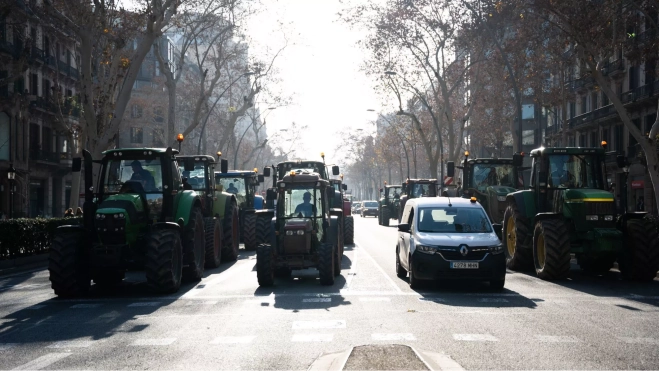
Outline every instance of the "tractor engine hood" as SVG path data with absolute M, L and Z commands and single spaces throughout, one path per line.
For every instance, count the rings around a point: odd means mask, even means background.
M 284 241 L 283 245 L 285 254 L 306 254 L 310 253 L 311 245 L 311 240 L 312 222 L 310 219 L 298 218 L 294 218 L 286 221 L 284 228 Z
M 595 202 L 599 201 L 610 202 L 614 200 L 612 193 L 603 190 L 595 189 L 568 189 L 565 193 L 564 197 L 566 201 L 579 202 Z
M 306 232 L 310 232 L 312 229 L 312 224 L 310 219 L 300 218 L 294 218 L 292 219 L 288 219 L 285 224 L 284 229 L 286 231 L 291 230 L 295 231 L 300 230 L 302 230 Z
M 136 221 L 138 213 L 144 213 L 144 205 L 139 195 L 135 194 L 117 194 L 110 196 L 101 202 L 96 212 L 98 214 L 112 214 L 120 212 L 124 213 L 129 220 Z

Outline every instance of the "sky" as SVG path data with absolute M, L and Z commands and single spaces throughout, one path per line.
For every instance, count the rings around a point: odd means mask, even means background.
M 360 134 L 375 131 L 373 124 L 378 115 L 366 109 L 381 110 L 381 97 L 374 92 L 375 82 L 359 70 L 366 53 L 355 44 L 366 35 L 363 31 L 352 30 L 338 18 L 337 13 L 346 5 L 337 0 L 263 0 L 267 9 L 251 19 L 245 30 L 255 43 L 249 53 L 255 56 L 268 55 L 266 45 L 274 49 L 284 44 L 282 32 L 278 32 L 278 22 L 285 24 L 285 33 L 290 42 L 275 63 L 281 81 L 276 88 L 285 95 L 292 95 L 292 102 L 289 106 L 279 107 L 267 113 L 268 134 L 291 135 L 280 130 L 289 127 L 292 121 L 309 127 L 300 133 L 299 150 L 295 153 L 299 157 L 316 158 L 322 150 L 326 153 L 327 161 L 340 164 L 345 153 L 334 153 L 334 149 L 342 143 L 342 139 L 338 133 L 346 128 Z

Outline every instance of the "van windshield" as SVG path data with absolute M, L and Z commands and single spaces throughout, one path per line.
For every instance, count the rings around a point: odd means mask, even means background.
M 431 207 L 420 209 L 417 228 L 419 232 L 426 232 L 431 233 L 435 232 L 458 233 L 492 233 L 492 228 L 490 222 L 482 209 L 471 207 Z

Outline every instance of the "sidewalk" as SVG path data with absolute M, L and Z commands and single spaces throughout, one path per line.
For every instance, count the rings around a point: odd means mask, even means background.
M 4 276 L 12 274 L 27 272 L 34 270 L 47 269 L 48 265 L 48 260 L 49 254 L 47 253 L 7 260 L 0 260 L 0 276 Z

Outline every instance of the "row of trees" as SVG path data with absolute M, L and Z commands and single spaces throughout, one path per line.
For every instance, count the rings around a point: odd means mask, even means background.
M 398 141 L 408 147 L 417 142 L 422 149 L 421 162 L 427 163 L 429 176 L 439 178 L 444 175 L 443 162 L 458 160 L 471 143 L 479 143 L 499 151 L 510 145 L 518 152 L 521 148 L 522 102 L 530 99 L 558 115 L 558 123 L 567 123 L 567 104 L 576 99 L 574 92 L 566 88 L 566 83 L 581 78 L 591 78 L 613 105 L 621 121 L 644 151 L 656 195 L 659 188 L 659 160 L 656 149 L 659 119 L 647 134 L 635 126 L 615 87 L 618 82 L 606 69 L 610 62 L 625 59 L 633 66 L 646 65 L 646 75 L 657 75 L 658 41 L 657 14 L 659 2 L 655 0 L 601 0 L 593 1 L 513 0 L 509 1 L 487 0 L 390 0 L 382 4 L 359 5 L 342 15 L 343 20 L 350 25 L 371 31 L 361 45 L 369 56 L 363 65 L 364 71 L 378 80 L 377 90 L 384 97 L 394 97 L 397 103 L 388 116 L 405 117 L 409 120 L 395 120 L 373 144 L 382 148 L 372 152 L 382 154 L 376 161 L 385 163 L 393 158 L 386 155 L 396 142 L 385 140 L 390 131 L 409 139 L 415 133 L 414 141 Z M 562 125 L 557 145 L 566 145 L 567 125 Z

